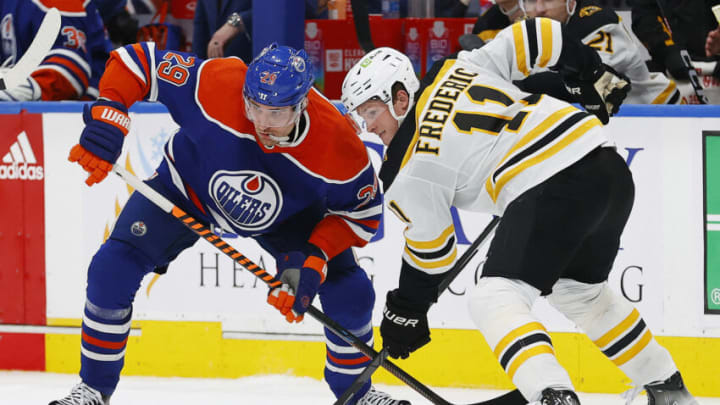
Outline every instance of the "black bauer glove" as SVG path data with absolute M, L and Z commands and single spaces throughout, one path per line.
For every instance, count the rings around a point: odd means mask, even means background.
M 587 79 L 573 75 L 563 75 L 563 79 L 566 87 L 571 96 L 589 112 L 595 115 L 604 124 L 609 123 L 609 117 L 617 113 L 621 104 L 631 89 L 630 80 L 625 76 L 617 72 L 608 65 L 603 64 L 597 69 Z
M 383 311 L 383 319 L 380 327 L 380 331 L 383 341 L 383 347 L 388 348 L 388 354 L 393 358 L 407 358 L 411 353 L 430 342 L 430 333 L 427 318 L 427 312 L 430 306 L 425 304 L 424 308 L 419 308 L 401 297 L 398 290 L 388 291 L 386 301 L 386 305 Z

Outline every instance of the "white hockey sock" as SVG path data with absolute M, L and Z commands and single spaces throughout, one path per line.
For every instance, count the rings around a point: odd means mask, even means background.
M 483 277 L 470 295 L 469 306 L 471 317 L 483 335 L 506 372 L 516 386 L 526 399 L 531 402 L 540 399 L 542 390 L 549 387 L 574 390 L 567 372 L 559 365 L 549 336 L 545 328 L 531 313 L 532 304 L 540 294 L 539 290 L 519 280 L 512 280 L 499 277 Z
M 671 376 L 677 369 L 668 351 L 657 343 L 638 311 L 628 302 L 613 292 L 606 283 L 587 284 L 568 279 L 561 279 L 553 286 L 553 293 L 548 297 L 548 301 L 571 320 L 586 333 L 599 349 L 639 387 L 654 381 L 662 381 Z

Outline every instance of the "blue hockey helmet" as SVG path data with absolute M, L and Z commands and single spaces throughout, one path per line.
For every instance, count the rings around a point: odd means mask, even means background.
M 308 56 L 304 50 L 299 50 L 286 46 L 278 46 L 277 43 L 272 43 L 263 50 L 250 64 L 246 75 L 243 93 L 246 98 L 258 104 L 275 107 L 290 106 L 297 106 L 304 100 L 313 84 L 314 78 L 311 65 Z

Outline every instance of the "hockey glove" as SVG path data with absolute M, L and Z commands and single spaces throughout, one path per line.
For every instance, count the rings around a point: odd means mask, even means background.
M 585 78 L 574 75 L 563 75 L 563 79 L 566 87 L 571 96 L 589 112 L 594 114 L 604 124 L 609 123 L 609 117 L 617 113 L 622 102 L 631 88 L 630 80 L 623 75 L 617 72 L 609 66 L 602 64 L 600 68 L 596 69 L 589 77 Z
M 324 253 L 314 245 L 310 245 L 308 252 L 294 251 L 283 254 L 277 260 L 278 273 L 277 278 L 284 284 L 271 290 L 268 296 L 268 303 L 278 309 L 290 323 L 302 321 L 304 315 L 317 293 L 319 287 L 325 279 L 327 271 L 326 260 Z
M 672 77 L 677 80 L 690 80 L 690 72 L 689 71 L 692 67 L 687 64 L 682 57 L 681 50 L 676 44 L 662 49 L 662 61 L 665 67 Z
M 386 305 L 383 311 L 383 319 L 381 323 L 380 330 L 383 341 L 383 347 L 388 348 L 388 353 L 391 357 L 405 359 L 413 352 L 431 341 L 427 318 L 428 305 L 420 308 L 403 299 L 398 289 L 387 292 Z
M 94 103 L 89 107 L 85 105 L 83 113 L 83 119 L 86 125 L 81 135 L 79 144 L 73 147 L 68 158 L 71 162 L 77 162 L 90 174 L 85 183 L 90 186 L 103 180 L 109 172 L 122 151 L 124 137 L 129 132 L 130 122 L 125 106 L 118 102 L 101 100 Z
M 42 93 L 40 87 L 35 79 L 30 77 L 26 79 L 25 83 L 19 86 L 0 91 L 0 101 L 37 101 L 41 99 Z

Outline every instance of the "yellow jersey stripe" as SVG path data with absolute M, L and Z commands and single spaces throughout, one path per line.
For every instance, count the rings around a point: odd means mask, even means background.
M 537 126 L 530 131 L 513 146 L 500 161 L 497 165 L 496 168 L 500 167 L 517 151 L 546 132 L 549 128 L 568 115 L 573 112 L 578 111 L 575 107 L 570 106 L 555 112 Z M 486 181 L 485 187 L 487 192 L 495 202 L 499 193 L 493 186 L 491 174 Z
M 433 240 L 429 241 L 414 241 L 410 239 L 406 238 L 406 243 L 413 248 L 422 250 L 435 249 L 443 247 L 450 236 L 454 234 L 454 225 L 451 225 L 443 231 L 440 236 Z
M 484 41 L 488 41 L 494 39 L 501 30 L 499 29 L 497 30 L 485 30 L 476 35 Z
M 636 343 L 636 344 L 620 356 L 619 356 L 611 361 L 618 366 L 621 366 L 634 357 L 647 346 L 652 338 L 652 333 L 647 329 L 645 333 Z
M 602 125 L 597 118 L 592 117 L 568 135 L 564 137 L 558 142 L 551 147 L 529 159 L 509 170 L 500 177 L 497 182 L 492 197 L 495 202 L 504 185 L 522 171 L 530 167 L 540 163 L 551 157 L 593 128 Z
M 531 322 L 515 329 L 510 332 L 504 337 L 500 341 L 496 346 L 494 350 L 495 355 L 499 360 L 501 355 L 508 346 L 519 337 L 528 333 L 535 330 L 539 330 L 543 331 L 547 333 L 546 329 L 541 323 L 537 322 Z
M 512 28 L 515 48 L 516 57 L 516 61 L 518 69 L 524 76 L 528 76 L 529 72 L 527 66 L 527 59 L 525 47 L 525 35 L 523 29 L 524 24 L 521 22 L 513 24 Z
M 423 269 L 435 269 L 441 267 L 448 266 L 454 262 L 457 255 L 457 250 L 454 246 L 452 253 L 447 257 L 443 259 L 431 262 L 425 261 L 419 258 L 414 255 L 410 251 L 406 246 L 404 250 L 416 266 Z
M 541 56 L 537 66 L 544 67 L 548 64 L 552 57 L 553 46 L 553 37 L 552 24 L 550 19 L 541 18 L 543 19 L 539 19 L 540 23 L 542 50 Z
M 676 83 L 672 80 L 671 79 L 670 83 L 663 92 L 656 97 L 652 102 L 652 104 L 665 104 L 668 99 L 673 93 L 676 88 Z
M 421 114 L 431 95 L 432 91 L 440 80 L 444 77 L 448 70 L 455 64 L 456 60 L 452 59 L 447 59 L 442 66 L 431 85 L 427 87 L 418 100 L 416 104 L 415 120 L 419 125 Z M 416 130 L 410 143 L 404 155 L 400 168 L 401 169 L 405 166 L 412 155 L 419 138 L 419 131 L 417 127 Z
M 633 310 L 626 318 L 613 328 L 598 339 L 594 341 L 595 345 L 601 348 L 606 346 L 628 330 L 639 319 L 640 315 L 637 309 L 633 309 Z
M 530 358 L 542 354 L 547 354 L 554 355 L 554 351 L 551 346 L 545 344 L 541 344 L 543 345 L 536 346 L 524 351 L 520 354 L 514 359 L 509 367 L 506 372 L 512 381 L 514 375 L 519 367 L 526 361 Z

